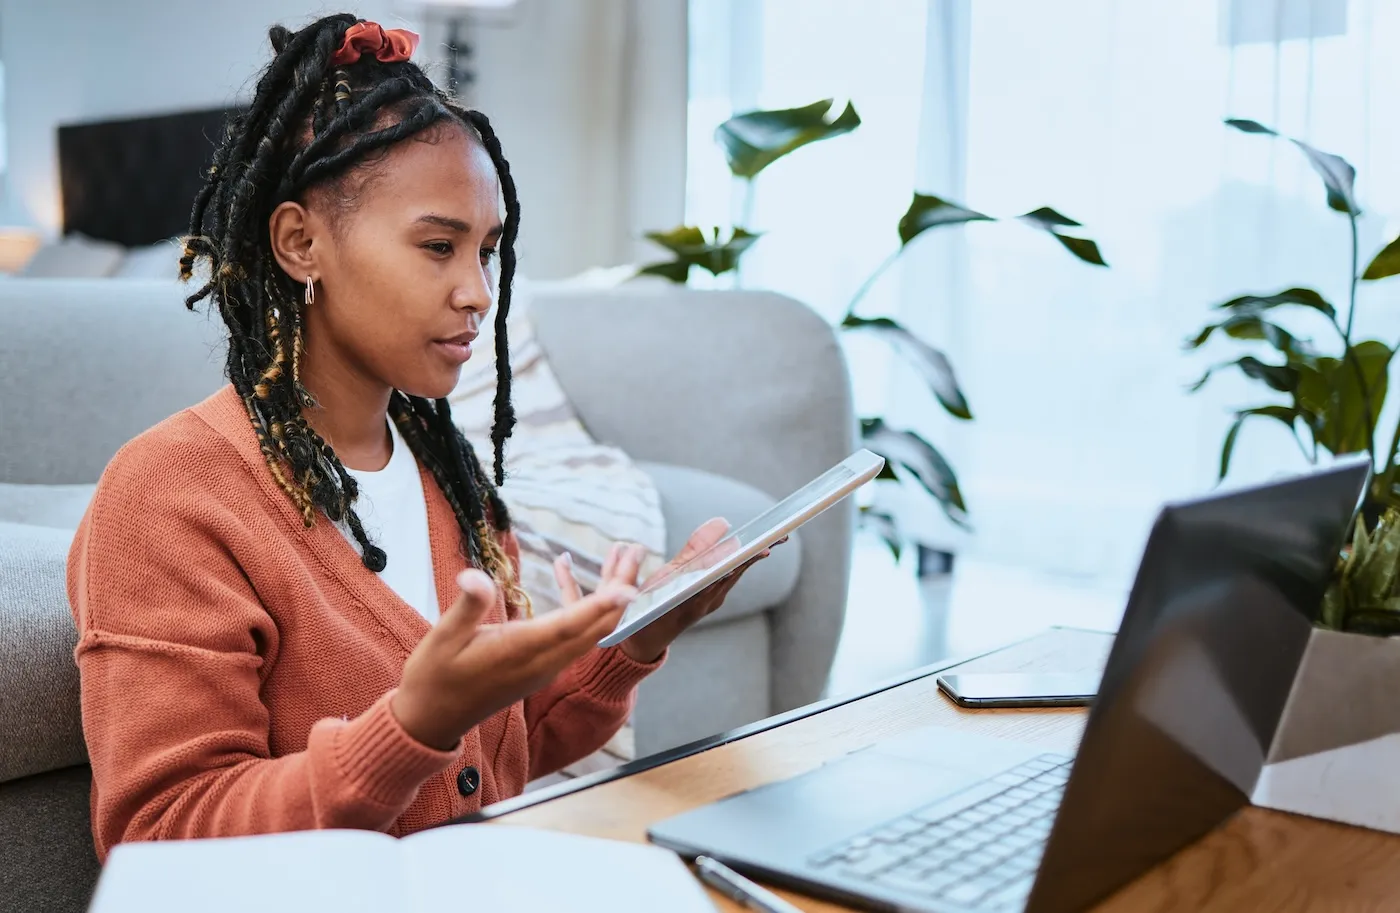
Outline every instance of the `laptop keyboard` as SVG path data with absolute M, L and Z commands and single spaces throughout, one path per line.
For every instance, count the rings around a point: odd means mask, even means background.
M 905 893 L 977 909 L 1021 908 L 1026 903 L 1068 776 L 1072 758 L 1046 753 L 960 793 L 883 824 L 814 855 L 807 861 L 814 866 Z

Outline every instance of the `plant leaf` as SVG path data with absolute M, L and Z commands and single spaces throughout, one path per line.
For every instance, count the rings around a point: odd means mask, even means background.
M 850 314 L 842 323 L 842 327 L 851 330 L 872 332 L 886 340 L 892 348 L 916 369 L 942 406 L 953 416 L 966 420 L 973 418 L 969 406 L 958 384 L 952 365 L 944 353 L 927 344 L 897 322 L 889 318 L 866 319 Z
M 1307 288 L 1295 287 L 1267 296 L 1244 295 L 1218 304 L 1215 309 L 1232 310 L 1255 314 L 1282 305 L 1299 305 L 1313 309 L 1331 318 L 1336 318 L 1336 309 L 1317 292 Z
M 1054 232 L 1050 233 L 1067 249 L 1079 259 L 1092 265 L 1107 266 L 1096 243 L 1089 239 L 1074 237 Z
M 833 106 L 833 99 L 827 99 L 805 106 L 789 109 L 752 111 L 732 117 L 716 128 L 715 137 L 725 153 L 732 175 L 751 179 L 773 162 L 804 145 L 848 133 L 857 128 L 861 121 L 853 105 L 849 104 L 834 121 L 827 118 Z
M 890 428 L 881 418 L 862 419 L 861 426 L 863 443 L 872 451 L 908 470 L 915 478 L 938 502 L 950 520 L 961 526 L 966 526 L 967 511 L 953 468 L 937 449 L 913 431 Z
M 1239 411 L 1226 436 L 1222 446 L 1219 474 L 1219 479 L 1223 480 L 1227 475 L 1232 455 L 1240 430 L 1247 419 L 1257 416 L 1273 418 L 1285 424 L 1292 429 L 1299 413 L 1295 408 L 1277 405 L 1268 405 Z
M 1319 357 L 1305 361 L 1289 362 L 1300 372 L 1295 402 L 1299 408 L 1315 415 L 1318 419 L 1313 430 L 1316 442 L 1335 456 L 1367 450 L 1371 442 L 1366 425 L 1366 403 L 1356 370 L 1340 358 Z M 1387 345 L 1374 340 L 1366 340 L 1352 345 L 1351 353 L 1360 368 L 1370 395 L 1370 416 L 1373 423 L 1380 416 L 1387 394 L 1389 364 L 1394 353 Z
M 1374 600 L 1373 604 L 1359 603 L 1364 608 L 1370 608 L 1386 602 L 1392 597 L 1397 576 L 1400 571 L 1400 525 L 1394 516 L 1389 516 L 1389 523 L 1384 517 L 1378 525 L 1377 534 L 1373 542 L 1369 563 L 1374 567 L 1371 591 Z
M 1032 227 L 1049 233 L 1079 259 L 1092 265 L 1107 266 L 1095 242 L 1091 240 L 1060 233 L 1061 228 L 1082 227 L 1082 224 L 1049 207 L 1041 207 L 1016 218 Z
M 676 282 L 684 282 L 688 277 L 690 267 L 697 266 L 717 275 L 735 269 L 741 256 L 756 242 L 760 235 L 738 227 L 734 228 L 729 239 L 721 241 L 716 228 L 714 240 L 708 239 L 698 227 L 682 226 L 665 232 L 649 232 L 646 237 L 671 251 L 675 256 L 674 261 L 652 264 L 639 270 L 638 275 L 659 275 Z
M 1232 119 L 1224 120 L 1227 125 L 1246 133 L 1259 134 L 1265 134 L 1273 136 L 1278 136 L 1277 132 L 1252 120 L 1244 119 Z
M 1082 224 L 1068 217 L 1049 207 L 1041 207 L 1037 209 L 1019 216 L 1020 219 L 1031 223 L 1042 230 L 1053 231 L 1061 227 L 1082 227 Z
M 1341 581 L 1334 579 L 1329 585 L 1325 593 L 1321 606 L 1318 622 L 1321 626 L 1334 630 L 1342 630 L 1347 612 L 1346 605 L 1345 587 Z
M 703 231 L 699 227 L 682 225 L 667 231 L 656 231 L 644 233 L 646 238 L 677 254 L 703 247 L 708 243 Z
M 1319 150 L 1297 139 L 1289 138 L 1292 143 L 1302 151 L 1309 163 L 1322 179 L 1327 192 L 1328 206 L 1337 211 L 1354 215 L 1361 214 L 1354 197 L 1355 169 L 1344 159 L 1337 155 Z M 1244 119 L 1225 119 L 1227 125 L 1247 133 L 1268 135 L 1274 137 L 1281 137 L 1278 132 L 1255 121 Z
M 1215 331 L 1221 330 L 1234 339 L 1266 341 L 1282 354 L 1291 357 L 1311 357 L 1311 348 L 1278 325 L 1264 319 L 1258 311 L 1239 308 L 1222 322 L 1206 326 L 1194 338 L 1187 341 L 1185 345 L 1188 350 L 1203 346 Z
M 859 509 L 861 524 L 877 533 L 891 551 L 893 557 L 896 562 L 900 560 L 904 538 L 895 519 L 891 514 L 877 510 L 867 505 Z
M 1353 166 L 1340 156 L 1319 150 L 1301 141 L 1294 139 L 1292 141 L 1304 154 L 1314 169 L 1321 177 L 1326 188 L 1328 206 L 1333 210 L 1358 216 L 1361 212 L 1355 200 L 1354 185 L 1356 172 Z
M 1297 389 L 1299 381 L 1299 370 L 1288 365 L 1280 366 L 1267 364 L 1252 356 L 1243 356 L 1235 362 L 1246 376 L 1263 382 L 1273 389 L 1280 392 L 1291 393 Z
M 638 270 L 637 275 L 654 275 L 663 277 L 677 284 L 686 284 L 692 263 L 683 259 L 673 261 L 656 263 L 645 266 Z
M 931 228 L 963 224 L 974 221 L 996 221 L 993 217 L 966 208 L 935 196 L 916 193 L 909 207 L 901 218 L 898 227 L 902 246 L 908 245 L 918 235 Z
M 1345 630 L 1353 633 L 1387 637 L 1400 634 L 1400 612 L 1385 610 L 1370 610 L 1354 609 L 1346 616 Z
M 1400 235 L 1392 241 L 1375 256 L 1365 270 L 1361 278 L 1365 280 L 1377 280 L 1400 274 Z

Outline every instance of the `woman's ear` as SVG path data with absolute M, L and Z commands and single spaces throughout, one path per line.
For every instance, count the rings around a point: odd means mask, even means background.
M 285 201 L 276 207 L 269 219 L 269 230 L 271 247 L 278 264 L 294 281 L 303 282 L 307 276 L 319 277 L 316 260 L 316 249 L 322 226 L 303 205 L 294 201 Z

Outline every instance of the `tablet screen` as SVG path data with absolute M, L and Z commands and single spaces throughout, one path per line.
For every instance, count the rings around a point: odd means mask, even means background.
M 704 578 L 709 571 L 754 542 L 770 538 L 814 505 L 838 493 L 859 474 L 844 462 L 823 474 L 770 509 L 737 529 L 732 530 L 711 547 L 680 566 L 658 574 L 643 587 L 618 624 L 618 629 L 625 627 L 676 596 L 698 580 Z

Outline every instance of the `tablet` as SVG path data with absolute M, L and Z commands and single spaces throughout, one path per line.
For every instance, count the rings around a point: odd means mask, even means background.
M 740 527 L 732 530 L 712 546 L 678 567 L 660 573 L 641 588 L 614 630 L 598 642 L 603 648 L 615 645 L 678 606 L 848 495 L 878 475 L 885 463 L 883 458 L 868 450 L 860 450 L 768 510 Z

